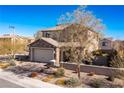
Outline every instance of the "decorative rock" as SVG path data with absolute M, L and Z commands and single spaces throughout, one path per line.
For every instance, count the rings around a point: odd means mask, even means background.
M 56 72 L 51 68 L 47 69 L 44 69 L 43 73 L 48 74 L 54 74 Z

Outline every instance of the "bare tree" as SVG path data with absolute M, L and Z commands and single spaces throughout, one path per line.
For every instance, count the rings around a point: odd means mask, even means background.
M 80 78 L 80 63 L 81 63 L 83 59 L 90 57 L 88 51 L 87 53 L 87 48 L 91 45 L 95 44 L 93 40 L 99 39 L 100 36 L 101 38 L 101 33 L 100 33 L 103 29 L 104 27 L 102 23 L 101 24 L 101 20 L 96 18 L 91 12 L 86 10 L 86 6 L 81 6 L 75 10 L 71 13 L 66 13 L 66 14 L 61 16 L 59 20 L 59 24 L 67 25 L 71 25 L 70 26 L 67 30 L 69 30 L 64 32 L 69 32 L 65 34 L 63 38 L 64 38 L 64 42 L 68 43 L 68 47 L 64 47 L 64 50 L 68 51 L 70 52 L 68 52 L 70 56 L 69 57 L 70 60 L 76 63 L 77 63 L 77 70 L 79 80 Z M 89 32 L 93 33 L 91 34 L 91 36 Z

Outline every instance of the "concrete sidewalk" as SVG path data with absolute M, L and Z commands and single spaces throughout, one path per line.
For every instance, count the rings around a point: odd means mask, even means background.
M 0 78 L 0 88 L 23 88 L 23 87 L 11 82 L 5 80 Z
M 40 80 L 35 79 L 26 77 L 22 77 L 18 76 L 11 72 L 7 72 L 2 70 L 1 68 L 0 71 L 0 79 L 2 79 L 10 82 L 23 87 L 26 88 L 62 88 L 60 87 L 59 86 L 44 82 Z

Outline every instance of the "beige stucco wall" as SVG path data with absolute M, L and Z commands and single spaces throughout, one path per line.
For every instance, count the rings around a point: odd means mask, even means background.
M 91 40 L 90 41 L 90 44 L 88 44 L 87 49 L 89 51 L 93 51 L 98 49 L 99 47 L 99 41 L 96 33 L 91 31 L 87 31 L 87 39 Z M 71 31 L 68 31 L 68 28 L 65 32 L 63 29 L 62 33 L 61 31 L 52 31 L 46 32 L 42 32 L 43 36 L 47 33 L 51 34 L 50 35 L 50 39 L 51 37 L 53 39 L 61 42 L 64 41 L 64 38 L 69 37 L 69 32 Z M 61 33 L 61 35 L 59 34 Z M 61 41 L 60 39 L 61 37 Z
M 96 33 L 92 32 L 93 31 L 88 31 L 87 33 L 88 37 L 87 35 L 89 42 L 90 43 L 86 46 L 86 50 L 89 52 L 91 52 L 99 49 L 99 39 Z

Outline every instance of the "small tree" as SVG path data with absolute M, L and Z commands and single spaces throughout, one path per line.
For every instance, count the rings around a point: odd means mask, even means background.
M 86 52 L 86 47 L 87 49 L 89 45 L 94 44 L 92 41 L 97 38 L 98 40 L 100 36 L 101 38 L 101 34 L 99 33 L 103 28 L 103 23 L 102 25 L 101 20 L 96 18 L 90 11 L 86 11 L 86 7 L 84 6 L 82 6 L 80 7 L 72 12 L 73 13 L 66 13 L 66 14 L 61 16 L 59 20 L 59 24 L 67 25 L 71 25 L 70 26 L 67 30 L 69 31 L 64 31 L 69 33 L 67 34 L 65 34 L 63 38 L 64 38 L 64 42 L 68 43 L 68 47 L 64 47 L 65 50 L 70 52 L 68 52 L 70 56 L 69 57 L 70 60 L 76 63 L 77 63 L 77 70 L 79 80 L 80 78 L 80 63 L 81 63 L 83 59 L 87 57 L 87 58 L 90 57 L 88 52 Z M 97 32 L 98 33 L 94 32 L 95 34 L 90 36 L 89 38 L 88 33 L 89 35 L 88 31 L 90 30 L 95 31 L 99 31 Z

